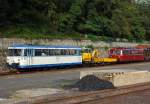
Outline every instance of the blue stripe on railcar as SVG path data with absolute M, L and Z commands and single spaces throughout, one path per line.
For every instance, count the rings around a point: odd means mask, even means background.
M 79 50 L 81 50 L 81 47 L 76 46 L 62 45 L 54 46 L 56 45 L 34 45 L 20 44 L 15 44 L 17 45 L 13 45 L 8 48 L 26 48 L 30 49 L 43 48 L 62 48 L 67 49 L 71 48 Z
M 78 62 L 74 63 L 65 63 L 61 64 L 63 63 L 57 64 L 47 64 L 33 65 L 23 65 L 16 67 L 18 68 L 22 68 L 20 69 L 27 68 L 38 68 L 51 67 L 63 66 L 67 66 L 80 65 L 83 63 L 81 62 Z

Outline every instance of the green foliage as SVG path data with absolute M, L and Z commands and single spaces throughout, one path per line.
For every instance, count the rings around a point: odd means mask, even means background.
M 150 40 L 150 1 L 148 0 L 144 0 L 146 1 L 141 1 L 138 5 L 138 7 L 137 5 L 140 15 L 140 19 L 142 23 L 142 27 L 141 31 L 139 32 L 143 32 L 141 33 L 145 32 L 145 38 L 146 40 Z M 142 31 L 142 30 L 144 27 L 144 31 Z
M 88 45 L 84 47 L 87 48 L 88 48 L 93 50 L 94 48 L 94 46 L 92 45 Z
M 0 0 L 0 33 L 4 33 L 6 37 L 10 37 L 17 36 L 15 37 L 36 38 L 62 38 L 62 36 L 66 38 L 70 38 L 79 39 L 90 39 L 94 41 L 99 40 L 111 41 L 115 38 L 125 38 L 129 40 L 139 40 L 150 39 L 150 3 L 148 0 L 144 2 L 136 2 L 132 0 Z M 85 36 L 86 33 L 89 36 L 86 38 Z M 55 35 L 49 35 L 53 33 Z

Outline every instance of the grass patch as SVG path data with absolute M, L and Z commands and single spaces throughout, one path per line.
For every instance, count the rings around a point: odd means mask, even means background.
M 77 33 L 68 34 L 58 33 L 53 34 L 55 33 L 50 33 L 47 28 L 48 27 L 42 27 L 26 26 L 8 26 L 10 27 L 6 27 L 0 28 L 1 35 L 2 34 L 4 34 L 0 37 L 13 38 L 18 38 L 33 39 L 42 39 L 40 38 L 45 39 L 71 39 L 80 40 L 87 39 L 92 41 L 96 41 L 101 40 L 101 37 L 100 36 L 90 35 L 91 34 L 86 35 Z
M 76 34 L 67 34 L 57 33 L 53 34 L 55 33 L 50 33 L 49 30 L 43 27 L 38 27 L 30 26 L 26 27 L 28 26 L 8 26 L 10 27 L 6 27 L 0 28 L 1 37 L 12 38 L 19 38 L 34 39 L 39 39 L 43 38 L 42 39 L 46 38 L 47 40 L 47 38 L 50 39 L 78 39 L 78 40 L 82 39 L 86 39 L 84 35 L 82 34 L 74 33 Z
M 107 37 L 104 35 L 99 35 L 99 36 L 92 34 L 87 34 L 71 33 L 72 34 L 66 33 L 51 33 L 49 28 L 46 26 L 38 26 L 32 25 L 34 26 L 29 25 L 31 26 L 25 25 L 15 25 L 17 26 L 13 26 L 1 27 L 0 30 L 0 37 L 11 38 L 17 38 L 34 39 L 66 39 L 83 40 L 90 40 L 94 42 L 97 41 L 105 41 L 110 42 L 115 41 L 117 40 L 111 37 Z M 124 41 L 119 41 L 122 42 Z M 129 41 L 132 42 L 134 41 Z

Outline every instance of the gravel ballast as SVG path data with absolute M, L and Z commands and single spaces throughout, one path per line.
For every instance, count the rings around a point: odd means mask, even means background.
M 75 83 L 74 87 L 78 88 L 80 91 L 91 91 L 98 90 L 111 89 L 115 88 L 111 82 L 101 79 L 100 79 L 97 77 L 93 75 L 88 75 L 84 77 L 76 83 Z

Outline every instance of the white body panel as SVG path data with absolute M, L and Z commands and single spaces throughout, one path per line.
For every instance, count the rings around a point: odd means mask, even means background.
M 36 67 L 48 67 L 53 66 L 57 65 L 55 66 L 62 65 L 69 65 L 78 64 L 82 64 L 82 56 L 40 56 L 26 57 L 22 57 L 24 56 L 20 57 L 12 56 L 14 57 L 9 56 L 11 57 L 7 57 L 7 62 L 11 65 L 13 63 L 17 63 L 20 65 L 17 67 L 22 68 L 26 68 L 31 67 L 29 68 Z
M 25 61 L 23 56 L 7 56 L 7 62 L 10 66 L 12 63 L 19 63 L 19 65 L 24 65 L 26 63 L 26 59 Z
M 34 57 L 30 60 L 32 60 L 32 65 L 48 64 L 55 64 L 70 63 L 75 63 L 82 62 L 81 56 L 52 56 L 50 57 L 46 56 L 44 57 Z

